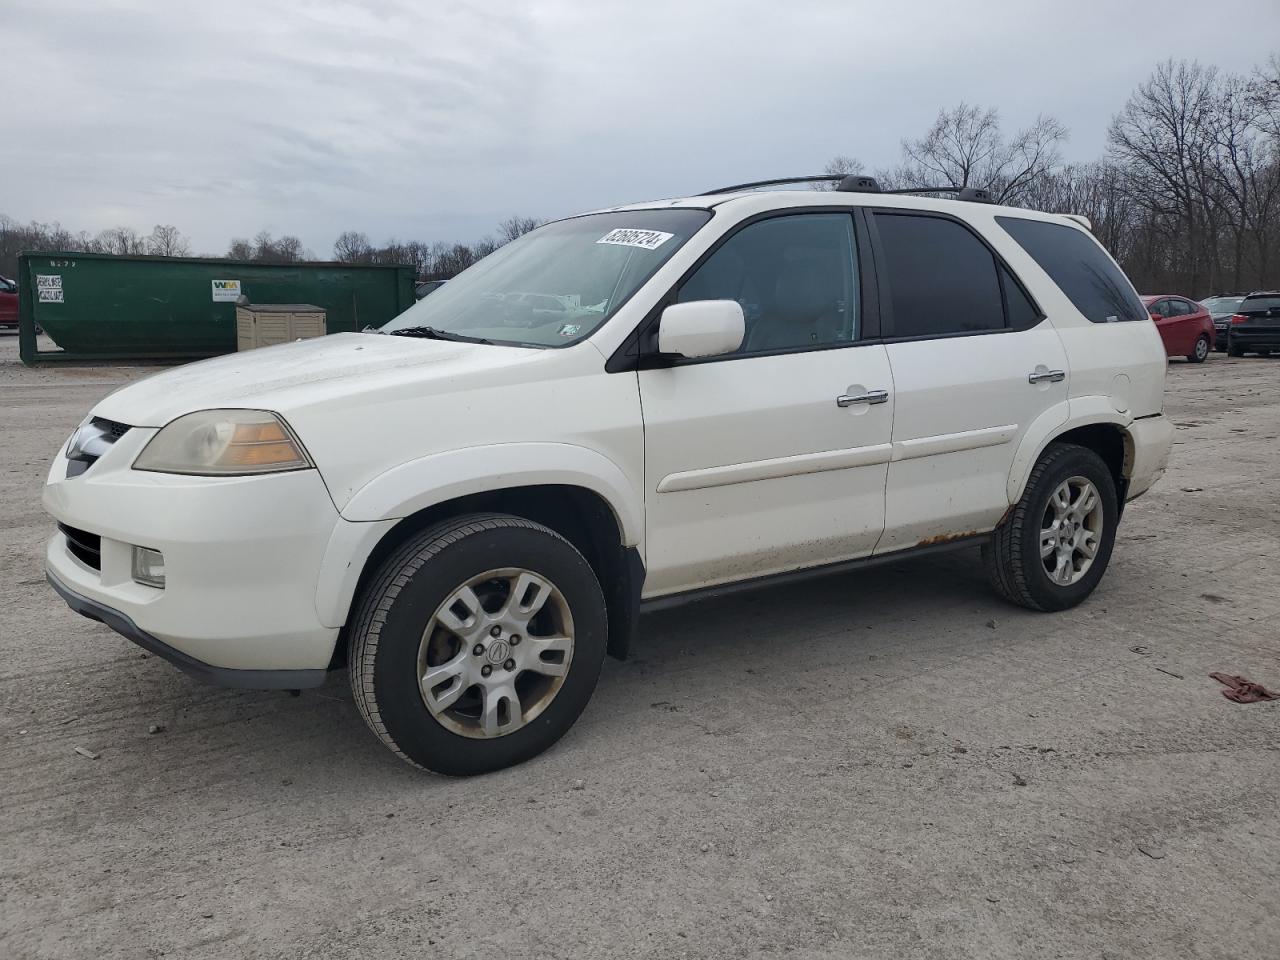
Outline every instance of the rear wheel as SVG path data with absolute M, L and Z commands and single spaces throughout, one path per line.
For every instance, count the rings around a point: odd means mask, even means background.
M 1244 350 L 1229 340 L 1228 344 L 1227 351 L 1229 357 L 1238 358 L 1244 356 Z
M 1208 335 L 1201 335 L 1196 341 L 1192 351 L 1187 357 L 1188 361 L 1194 363 L 1203 363 L 1207 358 L 1211 349 L 1211 343 Z
M 531 758 L 554 744 L 576 721 L 594 690 L 605 654 L 607 625 L 603 593 L 589 564 L 569 542 L 545 526 L 511 515 L 480 515 L 456 519 L 419 534 L 388 558 L 363 594 L 353 626 L 349 673 L 356 704 L 369 726 L 387 746 L 407 761 L 445 775 L 471 775 L 499 769 Z
M 1015 604 L 1041 611 L 1061 610 L 1077 605 L 1090 595 L 1105 572 L 1112 551 L 1118 517 L 1118 503 L 1115 482 L 1108 467 L 1095 452 L 1074 444 L 1051 444 L 1032 470 L 1023 494 L 1006 521 L 995 530 L 981 552 L 991 584 L 1001 596 Z

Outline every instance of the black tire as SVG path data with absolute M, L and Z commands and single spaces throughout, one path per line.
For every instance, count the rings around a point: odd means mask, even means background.
M 1232 344 L 1229 340 L 1227 350 L 1228 356 L 1234 358 L 1239 358 L 1244 356 L 1244 350 L 1233 343 Z
M 1270 356 L 1272 352 L 1270 348 L 1266 348 L 1257 350 L 1257 356 L 1265 358 Z
M 511 515 L 487 514 L 458 517 L 417 534 L 384 561 L 360 597 L 352 623 L 349 675 L 356 705 L 373 732 L 403 760 L 443 775 L 466 776 L 493 771 L 528 760 L 550 747 L 566 733 L 584 709 L 596 686 L 606 650 L 607 618 L 602 590 L 590 565 L 568 541 L 546 526 Z M 558 691 L 536 718 L 507 735 L 481 739 L 449 731 L 427 708 L 419 688 L 418 655 L 425 627 L 448 595 L 468 579 L 499 567 L 521 567 L 545 577 L 557 587 L 572 613 L 574 630 L 571 663 Z
M 1032 470 L 1023 494 L 1007 518 L 982 546 L 982 558 L 989 579 L 996 592 L 1011 603 L 1039 611 L 1063 610 L 1079 604 L 1092 593 L 1106 570 L 1114 544 L 1119 511 L 1115 481 L 1108 466 L 1091 450 L 1071 443 L 1056 443 L 1049 446 Z M 1077 582 L 1064 586 L 1053 581 L 1040 558 L 1040 528 L 1052 493 L 1068 478 L 1082 475 L 1097 488 L 1102 502 L 1103 522 L 1097 552 L 1089 568 Z
M 1191 363 L 1203 363 L 1207 358 L 1211 350 L 1212 345 L 1209 336 L 1202 334 L 1197 340 L 1192 352 L 1185 358 Z

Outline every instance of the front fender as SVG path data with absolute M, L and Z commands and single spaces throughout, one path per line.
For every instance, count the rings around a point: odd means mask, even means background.
M 358 490 L 346 504 L 324 554 L 315 603 L 322 624 L 340 627 L 345 621 L 361 572 L 379 541 L 401 519 L 431 506 L 472 494 L 528 486 L 555 484 L 586 488 L 601 496 L 613 511 L 626 546 L 638 546 L 643 532 L 642 498 L 617 464 L 602 454 L 578 445 L 542 442 L 499 444 L 461 449 L 415 459 L 383 473 Z
M 581 487 L 600 495 L 614 512 L 626 546 L 638 545 L 643 535 L 643 495 L 614 461 L 594 450 L 573 444 L 539 442 L 494 444 L 460 449 L 415 459 L 384 472 L 356 492 L 341 510 L 343 518 L 357 523 L 403 518 L 430 506 L 469 495 L 517 487 L 554 484 Z

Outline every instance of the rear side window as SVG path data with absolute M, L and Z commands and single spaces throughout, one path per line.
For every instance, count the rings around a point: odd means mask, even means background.
M 1094 323 L 1145 320 L 1148 315 L 1125 277 L 1095 240 L 1082 230 L 1064 225 L 1015 217 L 996 217 L 999 223 L 1051 278 L 1084 316 Z
M 1026 330 L 1036 325 L 1044 316 L 1009 270 L 1002 264 L 999 271 L 1005 298 L 1006 310 L 1009 326 L 1017 330 Z
M 881 276 L 886 279 L 892 310 L 892 337 L 922 337 L 1001 330 L 1006 326 L 1002 288 L 995 258 L 989 249 L 965 227 L 952 220 L 926 216 L 878 213 L 874 216 L 884 262 Z

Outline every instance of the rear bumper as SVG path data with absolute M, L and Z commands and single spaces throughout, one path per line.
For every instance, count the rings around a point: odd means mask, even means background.
M 1260 349 L 1280 349 L 1280 328 L 1267 329 L 1254 331 L 1245 326 L 1232 327 L 1229 336 L 1229 344 L 1246 351 Z
M 88 618 L 102 623 L 144 649 L 166 660 L 197 680 L 223 687 L 258 689 L 297 689 L 318 686 L 324 683 L 327 671 L 323 669 L 279 670 L 235 669 L 215 666 L 199 660 L 167 644 L 138 627 L 128 615 L 77 593 L 59 581 L 51 571 L 45 571 L 49 583 L 72 610 Z
M 1155 415 L 1135 420 L 1127 429 L 1132 442 L 1132 462 L 1130 466 L 1126 499 L 1132 500 L 1148 490 L 1165 473 L 1172 445 L 1174 429 L 1171 421 L 1161 415 Z

